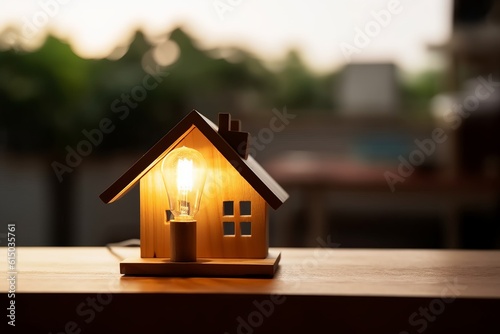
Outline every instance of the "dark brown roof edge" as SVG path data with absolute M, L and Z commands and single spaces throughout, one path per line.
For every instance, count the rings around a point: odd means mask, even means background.
M 140 179 L 146 173 L 157 163 L 162 159 L 165 151 L 179 142 L 190 129 L 195 126 L 206 136 L 219 151 L 238 171 L 272 208 L 276 209 L 282 205 L 288 197 L 286 191 L 250 156 L 245 161 L 239 155 L 217 132 L 218 128 L 215 124 L 195 110 L 194 110 L 185 117 L 170 131 L 163 137 L 150 149 L 129 169 L 98 197 L 105 203 L 111 203 L 120 198 L 130 190 Z

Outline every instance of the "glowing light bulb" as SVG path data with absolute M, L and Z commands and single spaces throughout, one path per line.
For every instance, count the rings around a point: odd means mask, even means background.
M 192 191 L 193 183 L 193 179 L 192 175 L 193 171 L 193 161 L 188 159 L 181 158 L 177 164 L 177 188 L 182 191 Z
M 182 147 L 173 150 L 163 159 L 161 169 L 164 182 L 169 200 L 170 210 L 174 216 L 174 220 L 179 221 L 193 220 L 195 215 L 199 210 L 206 174 L 206 163 L 202 155 L 196 150 L 186 147 Z

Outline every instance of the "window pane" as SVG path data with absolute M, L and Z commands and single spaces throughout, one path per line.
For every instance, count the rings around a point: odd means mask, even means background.
M 240 222 L 240 227 L 241 235 L 244 236 L 251 236 L 251 222 Z
M 251 202 L 249 201 L 240 201 L 240 215 L 251 215 Z
M 223 232 L 224 236 L 234 236 L 235 234 L 235 226 L 234 222 L 223 222 Z
M 233 216 L 234 214 L 234 202 L 232 201 L 224 201 L 223 204 L 223 215 L 226 216 Z
M 172 212 L 170 211 L 172 210 L 166 210 L 166 221 L 168 222 L 174 219 L 174 216 Z

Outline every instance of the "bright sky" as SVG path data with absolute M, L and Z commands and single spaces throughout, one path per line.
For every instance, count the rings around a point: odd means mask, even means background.
M 74 51 L 82 57 L 105 57 L 118 45 L 123 44 L 138 27 L 148 34 L 157 35 L 181 25 L 204 47 L 237 46 L 250 51 L 262 58 L 270 61 L 282 58 L 292 47 L 299 49 L 307 64 L 314 70 L 321 71 L 339 67 L 348 62 L 340 47 L 353 51 L 350 61 L 393 61 L 407 70 L 413 71 L 432 66 L 426 45 L 445 42 L 450 37 L 452 2 L 448 0 L 267 0 L 187 0 L 183 1 L 143 0 L 0 0 L 0 31 L 8 25 L 16 24 L 22 28 L 25 43 L 35 43 L 43 37 L 47 30 L 69 41 Z M 369 32 L 363 41 L 368 45 L 355 44 L 358 29 Z M 375 20 L 373 13 L 381 11 L 391 16 L 383 15 L 382 25 Z

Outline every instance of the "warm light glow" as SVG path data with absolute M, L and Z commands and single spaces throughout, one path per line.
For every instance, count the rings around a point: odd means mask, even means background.
M 173 150 L 163 159 L 161 167 L 162 175 L 167 193 L 169 202 L 169 209 L 173 214 L 176 221 L 180 221 L 194 220 L 194 215 L 198 212 L 205 182 L 206 172 L 206 163 L 201 153 L 196 150 L 186 147 L 181 147 Z
M 158 65 L 163 66 L 168 66 L 176 62 L 179 57 L 180 53 L 179 46 L 175 43 L 171 41 L 165 41 L 154 48 L 153 53 L 153 58 Z
M 193 161 L 188 159 L 179 159 L 177 166 L 177 186 L 178 190 L 183 191 L 192 191 L 193 185 Z

